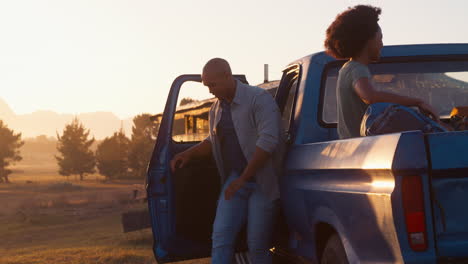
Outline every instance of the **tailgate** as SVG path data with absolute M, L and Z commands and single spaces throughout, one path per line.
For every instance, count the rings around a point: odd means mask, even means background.
M 468 257 L 468 132 L 454 132 L 431 134 L 426 135 L 429 157 L 431 164 L 431 169 L 432 197 L 434 217 L 434 230 L 437 250 L 439 258 L 463 258 Z

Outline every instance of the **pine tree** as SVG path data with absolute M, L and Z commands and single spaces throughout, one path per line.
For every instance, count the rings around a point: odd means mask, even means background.
M 86 174 L 90 174 L 95 172 L 95 160 L 94 153 L 89 149 L 94 142 L 94 138 L 88 139 L 90 131 L 86 130 L 79 120 L 75 117 L 72 122 L 65 127 L 61 136 L 57 133 L 58 142 L 57 143 L 57 149 L 61 155 L 56 157 L 59 167 L 59 174 L 64 176 L 75 175 L 79 175 L 81 180 L 83 180 Z
M 8 176 L 13 172 L 7 167 L 22 159 L 19 148 L 25 143 L 21 139 L 21 133 L 14 133 L 14 131 L 10 129 L 0 120 L 0 183 L 4 182 L 9 184 L 9 180 Z
M 116 178 L 121 178 L 127 176 L 128 168 L 128 157 L 130 140 L 126 137 L 122 129 L 118 132 L 115 132 L 112 137 L 106 137 L 98 146 L 96 151 L 96 155 L 97 167 L 100 174 L 105 176 L 109 179 Z
M 142 114 L 134 117 L 133 121 L 132 134 L 130 144 L 128 160 L 129 162 L 129 166 L 134 176 L 140 178 L 144 178 L 149 161 L 150 160 L 156 137 L 158 129 L 154 123 L 150 119 L 151 115 L 147 114 Z

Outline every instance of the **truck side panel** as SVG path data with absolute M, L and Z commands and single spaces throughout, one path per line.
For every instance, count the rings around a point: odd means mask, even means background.
M 454 132 L 434 134 L 427 135 L 427 139 L 432 169 L 431 173 L 434 207 L 435 228 L 439 258 L 453 258 L 457 259 L 462 258 L 466 260 L 468 257 L 468 211 L 466 210 L 468 198 L 468 132 Z
M 288 218 L 288 223 L 294 236 L 291 243 L 297 254 L 318 260 L 320 254 L 317 234 L 327 225 L 340 235 L 350 263 L 400 263 L 404 261 L 410 263 L 428 263 L 436 258 L 432 238 L 430 250 L 415 254 L 409 251 L 404 219 L 402 214 L 400 185 L 401 178 L 413 171 L 421 174 L 427 188 L 427 174 L 423 173 L 427 166 L 423 135 L 417 131 L 405 134 L 393 134 L 389 135 L 291 146 L 287 159 L 285 176 L 282 180 L 282 193 L 283 207 Z M 396 155 L 403 157 L 406 148 L 411 156 L 416 148 L 424 155 L 417 161 L 415 156 L 412 163 L 395 160 Z M 432 220 L 429 212 L 426 216 L 426 222 L 430 225 Z M 427 196 L 427 210 L 431 210 L 429 199 Z

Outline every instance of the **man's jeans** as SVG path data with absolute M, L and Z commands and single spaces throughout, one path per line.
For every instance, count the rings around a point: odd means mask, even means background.
M 247 241 L 251 263 L 260 264 L 268 264 L 272 262 L 270 250 L 271 246 L 274 221 L 276 217 L 278 209 L 278 202 L 269 200 L 260 190 L 258 184 L 254 182 L 246 182 L 244 186 L 236 192 L 230 200 L 226 200 L 224 196 L 224 192 L 227 187 L 233 180 L 239 177 L 238 173 L 232 172 L 223 187 L 218 203 L 216 217 L 214 223 L 212 238 L 213 242 L 212 247 L 212 263 L 217 264 L 232 263 L 236 238 L 241 228 L 247 221 Z

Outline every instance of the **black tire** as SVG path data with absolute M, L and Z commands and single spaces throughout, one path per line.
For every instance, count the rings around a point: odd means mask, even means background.
M 347 264 L 349 263 L 347 259 L 346 253 L 340 238 L 338 234 L 335 233 L 328 239 L 321 258 L 321 264 Z

